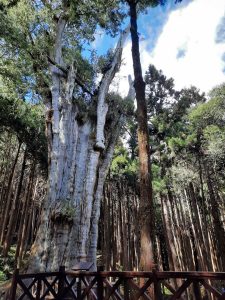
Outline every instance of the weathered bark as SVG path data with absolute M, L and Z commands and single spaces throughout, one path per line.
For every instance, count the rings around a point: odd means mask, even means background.
M 100 200 L 102 196 L 104 181 L 121 124 L 121 116 L 117 114 L 111 124 L 107 119 L 108 104 L 106 102 L 106 96 L 111 82 L 120 64 L 122 49 L 128 31 L 123 32 L 116 48 L 114 58 L 110 68 L 104 75 L 100 83 L 97 95 L 97 102 L 96 121 L 88 113 L 82 120 L 79 115 L 79 106 L 73 98 L 76 74 L 75 68 L 72 63 L 66 75 L 57 66 L 63 66 L 62 49 L 62 41 L 63 33 L 66 23 L 62 15 L 57 24 L 55 46 L 53 57 L 55 64 L 51 67 L 52 81 L 52 100 L 46 104 L 48 118 L 47 123 L 47 129 L 50 161 L 49 162 L 49 171 L 48 194 L 44 204 L 41 222 L 37 237 L 32 247 L 32 254 L 28 270 L 56 270 L 61 264 L 71 268 L 77 261 L 88 260 L 96 262 L 97 233 L 100 210 Z M 91 104 L 89 108 L 93 110 L 95 106 Z
M 112 228 L 110 220 L 111 221 L 112 219 L 110 215 L 110 209 L 111 197 L 109 189 L 112 188 L 106 185 L 105 188 L 104 198 L 103 205 L 103 216 L 102 216 L 104 220 L 103 225 L 103 234 L 104 238 L 101 247 L 104 258 L 104 264 L 106 268 L 106 270 L 111 270 L 111 257 L 114 255 L 111 255 L 111 246 L 113 245 L 111 242 L 112 237 L 113 239 L 114 232 L 114 228 Z
M 108 169 L 113 153 L 115 145 L 116 142 L 119 136 L 120 129 L 124 119 L 121 115 L 117 121 L 119 123 L 114 123 L 113 129 L 114 127 L 115 129 L 111 136 L 111 140 L 108 147 L 106 156 L 102 163 L 99 167 L 98 178 L 98 182 L 95 194 L 92 212 L 91 219 L 90 235 L 89 242 L 89 249 L 88 256 L 90 260 L 95 262 L 96 260 L 97 243 L 98 237 L 98 224 L 100 212 L 100 204 L 102 197 L 103 192 L 103 188 Z
M 155 235 L 155 231 L 152 193 L 150 161 L 149 142 L 149 138 L 147 120 L 147 106 L 145 96 L 145 83 L 143 79 L 140 59 L 139 42 L 137 27 L 137 1 L 128 1 L 130 9 L 130 17 L 132 48 L 132 52 L 134 76 L 134 86 L 136 95 L 137 105 L 138 136 L 139 158 L 140 193 L 140 214 L 139 218 L 140 222 L 141 242 L 141 253 L 140 270 L 151 270 L 153 266 L 154 255 L 153 252 Z

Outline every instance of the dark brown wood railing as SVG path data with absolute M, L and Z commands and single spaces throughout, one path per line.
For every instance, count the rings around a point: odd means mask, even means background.
M 105 271 L 92 272 L 76 271 L 65 271 L 65 267 L 60 267 L 59 272 L 52 272 L 32 274 L 21 274 L 16 270 L 13 277 L 11 291 L 9 300 L 36 299 L 75 299 L 106 300 L 110 299 L 117 300 L 135 300 L 139 299 L 150 300 L 161 300 L 168 299 L 173 300 L 178 299 L 187 300 L 203 300 L 207 299 L 218 300 L 225 300 L 225 272 L 221 273 L 205 272 L 164 272 L 152 270 L 154 272 L 121 272 L 113 271 L 109 272 Z

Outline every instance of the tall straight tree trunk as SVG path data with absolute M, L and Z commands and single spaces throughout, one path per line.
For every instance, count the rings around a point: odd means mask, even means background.
M 27 198 L 24 210 L 25 212 L 22 231 L 21 240 L 19 252 L 18 262 L 18 266 L 19 268 L 21 263 L 24 255 L 25 247 L 26 241 L 27 243 L 29 229 L 28 226 L 28 222 L 30 215 L 31 211 L 31 205 L 33 196 L 35 171 L 36 167 L 36 165 L 35 160 L 32 164 L 30 172 L 30 178 L 28 186 L 28 190 L 26 198 Z
M 225 257 L 224 253 L 225 245 L 225 233 L 224 226 L 223 226 L 220 214 L 220 210 L 218 202 L 218 200 L 216 197 L 212 182 L 211 180 L 209 171 L 207 166 L 204 163 L 204 166 L 206 174 L 207 185 L 209 193 L 210 206 L 213 223 L 214 234 L 217 254 L 217 257 L 220 263 L 220 271 L 221 271 L 225 270 Z
M 25 195 L 24 196 L 24 200 L 22 204 L 22 212 L 19 224 L 18 236 L 15 257 L 15 261 L 17 265 L 17 267 L 20 267 L 21 263 L 22 253 L 23 246 L 26 238 L 26 234 L 25 233 L 27 228 L 27 224 L 28 214 L 32 192 L 34 176 L 35 166 L 35 165 L 34 161 L 31 167 Z
M 197 235 L 198 233 L 198 238 L 197 242 L 199 245 L 198 249 L 196 250 L 199 252 L 199 256 L 202 260 L 203 266 L 202 270 L 205 271 L 210 271 L 212 268 L 209 257 L 210 259 L 209 253 L 207 253 L 208 247 L 207 249 L 207 245 L 205 241 L 203 231 L 201 226 L 200 217 L 197 204 L 197 199 L 196 199 L 194 187 L 192 183 L 189 184 L 190 198 L 192 210 L 192 214 L 194 214 L 194 221 L 193 225 L 195 225 L 196 233 Z
M 5 200 L 5 209 L 3 218 L 2 223 L 1 233 L 0 238 L 0 244 L 2 244 L 3 243 L 6 232 L 6 230 L 8 222 L 10 208 L 11 202 L 12 188 L 13 190 L 12 185 L 13 179 L 15 175 L 15 171 L 19 156 L 21 148 L 22 143 L 20 142 L 17 149 L 16 156 L 13 163 L 11 171 L 9 176 L 8 183 Z
M 25 170 L 26 166 L 27 152 L 25 149 L 21 170 L 20 171 L 20 176 L 18 184 L 13 201 L 11 208 L 11 212 L 8 224 L 7 232 L 6 237 L 4 242 L 3 251 L 3 256 L 7 256 L 11 243 L 13 236 L 13 234 L 17 221 L 18 212 L 17 214 L 19 203 L 20 197 L 24 175 Z
M 167 203 L 166 199 L 168 199 L 163 195 L 161 195 L 161 202 L 163 218 L 164 228 L 166 240 L 166 244 L 167 248 L 169 265 L 169 270 L 173 271 L 177 271 L 180 270 L 179 264 L 177 260 L 177 256 L 176 251 L 174 244 L 172 233 L 172 229 L 170 225 L 170 220 L 169 222 Z
M 127 223 L 128 247 L 128 270 L 133 270 L 133 264 L 132 260 L 133 254 L 132 256 L 133 251 L 132 242 L 132 236 L 134 233 L 132 231 L 131 218 L 130 203 L 132 195 L 130 192 L 129 186 L 128 188 L 129 194 L 126 195 L 127 207 Z
M 0 174 L 1 174 L 2 179 L 1 183 L 0 200 L 0 218 L 2 221 L 2 217 L 4 213 L 4 202 L 5 190 L 9 166 L 11 161 L 10 159 L 12 150 L 12 135 L 9 133 L 7 137 L 7 141 L 5 145 L 7 147 L 4 149 L 8 149 L 5 156 L 4 156 L 2 161 Z
M 155 237 L 153 203 L 152 193 L 151 174 L 150 163 L 149 140 L 147 117 L 147 108 L 145 96 L 145 83 L 143 79 L 140 59 L 139 42 L 137 27 L 137 1 L 130 1 L 128 2 L 130 9 L 130 17 L 132 48 L 132 53 L 134 76 L 134 86 L 136 94 L 137 106 L 138 135 L 139 159 L 140 192 L 140 230 L 141 238 L 140 236 L 141 247 L 140 270 L 151 270 L 153 266 L 154 256 L 154 245 L 153 245 Z
M 181 222 L 183 225 L 184 230 L 183 233 L 186 251 L 188 259 L 188 263 L 186 266 L 185 270 L 194 270 L 194 261 L 193 250 L 190 235 L 189 226 L 189 219 L 187 218 L 187 214 L 185 209 L 188 204 L 185 203 L 186 196 L 184 195 L 186 194 L 178 194 L 177 200 L 181 218 Z

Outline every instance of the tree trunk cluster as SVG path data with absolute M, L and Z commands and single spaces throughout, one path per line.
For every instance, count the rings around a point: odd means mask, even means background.
M 225 267 L 224 262 L 225 256 L 223 252 L 224 247 L 224 214 L 225 210 L 222 190 L 216 185 L 215 174 L 211 171 L 209 174 L 209 166 L 205 166 L 205 170 L 201 170 L 201 180 L 194 182 L 188 182 L 177 187 L 172 177 L 170 185 L 167 186 L 164 192 L 155 192 L 156 228 L 156 242 L 157 268 L 161 270 L 180 271 L 224 271 Z M 138 268 L 140 259 L 140 237 L 138 213 L 140 196 L 139 185 L 130 184 L 128 180 L 124 177 L 123 179 L 114 177 L 115 178 L 108 178 L 104 188 L 104 196 L 102 204 L 102 214 L 100 232 L 102 232 L 100 243 L 104 263 L 108 269 L 116 270 L 134 270 Z
M 20 267 L 22 261 L 29 250 L 34 240 L 40 220 L 41 207 L 46 193 L 46 180 L 43 174 L 41 173 L 36 160 L 28 155 L 25 145 L 18 141 L 16 135 L 10 132 L 7 132 L 1 135 L 5 142 L 1 148 L 0 179 L 0 222 L 1 224 L 0 231 L 1 254 L 6 261 L 11 245 L 16 246 L 15 251 L 15 266 Z
M 139 200 L 138 191 L 134 187 L 136 182 L 133 182 L 134 186 L 132 186 L 125 180 L 118 179 L 116 180 L 108 176 L 104 188 L 104 194 L 101 209 L 101 214 L 99 230 L 99 247 L 101 255 L 100 259 L 107 270 L 138 270 L 140 259 L 140 234 L 138 217 L 139 205 Z

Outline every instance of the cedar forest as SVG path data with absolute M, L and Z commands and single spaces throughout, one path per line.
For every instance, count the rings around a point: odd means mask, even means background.
M 93 261 L 95 267 L 103 264 L 106 270 L 151 270 L 154 265 L 160 270 L 183 271 L 225 271 L 225 84 L 215 86 L 207 96 L 194 86 L 177 90 L 173 78 L 168 78 L 150 62 L 147 72 L 142 77 L 137 22 L 140 13 L 147 8 L 153 9 L 158 5 L 164 5 L 165 1 L 103 0 L 78 1 L 74 0 L 0 0 L 0 209 L 0 282 L 10 279 L 15 266 L 27 272 L 54 271 L 62 264 L 69 268 L 79 261 Z M 129 36 L 131 37 L 134 74 L 128 77 L 130 89 L 124 98 L 109 88 L 115 76 L 119 72 L 124 44 Z M 85 57 L 83 49 L 94 41 L 96 28 L 102 28 L 107 34 L 117 38 L 117 46 L 102 57 L 92 51 L 90 60 Z M 127 19 L 131 25 L 124 30 Z

